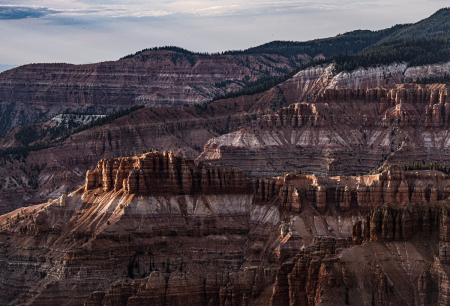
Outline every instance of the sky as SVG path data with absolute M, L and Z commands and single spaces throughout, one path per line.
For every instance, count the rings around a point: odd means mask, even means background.
M 79 64 L 113 60 L 146 48 L 171 45 L 181 47 L 192 51 L 211 52 L 245 49 L 275 40 L 302 41 L 328 37 L 358 29 L 378 30 L 404 23 L 414 23 L 431 15 L 440 8 L 448 6 L 448 0 L 299 0 L 281 0 L 277 1 L 257 0 L 172 0 L 166 1 L 138 0 L 0 0 L 0 71 L 22 64 L 44 62 L 61 62 Z

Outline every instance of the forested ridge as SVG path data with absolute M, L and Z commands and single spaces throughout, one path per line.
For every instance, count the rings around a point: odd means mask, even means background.
M 174 46 L 168 46 L 147 48 L 132 54 L 120 58 L 125 59 L 131 58 L 147 51 L 166 50 L 175 52 L 186 55 L 202 55 L 206 56 L 219 54 L 226 55 L 257 54 L 276 54 L 288 57 L 295 56 L 300 54 L 309 56 L 313 58 L 321 54 L 327 58 L 339 54 L 356 54 L 372 46 L 383 43 L 401 40 L 405 40 L 437 37 L 450 35 L 450 8 L 442 8 L 429 17 L 413 24 L 399 24 L 386 29 L 373 31 L 369 30 L 357 30 L 338 35 L 334 37 L 324 38 L 301 42 L 295 41 L 274 41 L 258 46 L 242 50 L 234 50 L 215 53 L 201 52 L 195 52 Z
M 366 68 L 371 66 L 380 65 L 387 65 L 396 62 L 405 62 L 410 66 L 417 66 L 450 61 L 450 36 L 444 37 L 428 38 L 394 41 L 377 45 L 357 54 L 342 54 L 331 57 L 329 61 L 336 63 L 335 72 L 337 73 L 344 71 L 350 71 L 360 67 Z
M 243 95 L 249 95 L 263 92 L 283 82 L 292 77 L 299 71 L 315 65 L 327 65 L 333 63 L 335 64 L 334 74 L 337 74 L 343 71 L 351 71 L 360 67 L 367 68 L 373 66 L 405 62 L 410 66 L 417 66 L 450 61 L 450 36 L 445 37 L 429 38 L 393 41 L 374 46 L 357 54 L 340 54 L 330 57 L 329 59 L 312 61 L 299 67 L 284 75 L 279 77 L 269 78 L 262 78 L 256 81 L 248 83 L 245 87 L 240 90 L 216 97 L 212 101 L 228 98 L 234 98 Z M 444 82 L 448 82 L 449 78 L 447 75 L 439 78 L 428 79 L 426 78 L 417 80 L 416 83 Z

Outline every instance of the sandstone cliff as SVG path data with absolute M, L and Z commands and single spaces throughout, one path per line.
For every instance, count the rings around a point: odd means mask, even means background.
M 161 153 L 157 152 L 146 153 L 138 158 L 122 158 L 99 161 L 96 169 L 87 171 L 85 187 L 86 191 L 100 188 L 105 192 L 113 190 L 117 192 L 121 190 L 128 194 L 157 195 L 163 195 L 169 193 L 174 195 L 181 194 L 190 195 L 198 193 L 203 194 L 228 193 L 239 194 L 251 192 L 251 183 L 240 169 L 234 168 L 218 168 L 201 164 L 197 165 L 192 161 L 187 161 L 182 158 L 174 156 L 172 152 L 165 151 Z

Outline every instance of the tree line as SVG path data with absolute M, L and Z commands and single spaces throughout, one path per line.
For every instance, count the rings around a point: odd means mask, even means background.
M 424 162 L 417 162 L 419 161 L 409 164 L 404 164 L 400 165 L 401 167 L 404 171 L 425 170 L 433 170 L 442 172 L 448 175 L 450 174 L 450 165 L 444 164 L 440 164 L 437 162 L 427 164 Z

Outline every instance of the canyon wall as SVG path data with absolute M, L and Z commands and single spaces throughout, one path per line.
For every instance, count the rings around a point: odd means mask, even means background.
M 95 169 L 87 172 L 85 187 L 44 204 L 20 209 L 0 217 L 1 277 L 10 281 L 0 284 L 3 293 L 0 297 L 2 304 L 30 303 L 34 305 L 82 305 L 85 298 L 88 305 L 104 300 L 108 303 L 128 300 L 140 303 L 152 298 L 169 304 L 187 300 L 193 303 L 205 304 L 247 299 L 251 301 L 258 299 L 274 280 L 279 263 L 303 245 L 309 243 L 317 233 L 327 232 L 328 222 L 334 222 L 334 217 L 320 217 L 313 211 L 306 212 L 302 219 L 289 217 L 280 224 L 283 212 L 268 203 L 255 203 L 251 181 L 238 169 L 216 168 L 175 157 L 169 152 L 149 152 L 136 157 L 101 160 Z M 337 235 L 350 235 L 352 225 L 346 222 L 335 229 Z M 301 236 L 287 226 L 289 222 L 300 229 Z M 303 220 L 314 225 L 308 230 L 301 224 Z M 355 218 L 362 218 L 355 211 Z
M 86 171 L 95 165 L 99 159 L 126 156 L 149 149 L 170 150 L 176 155 L 220 165 L 239 167 L 247 174 L 255 176 L 274 176 L 299 170 L 324 175 L 359 174 L 371 171 L 383 164 L 410 163 L 418 161 L 445 163 L 449 162 L 447 151 L 448 138 L 445 128 L 448 121 L 446 85 L 402 85 L 365 89 L 332 89 L 333 66 L 321 67 L 317 66 L 301 71 L 294 77 L 263 93 L 217 101 L 202 107 L 188 107 L 175 110 L 148 108 L 116 120 L 111 124 L 93 128 L 76 134 L 57 146 L 48 149 L 30 152 L 28 156 L 16 160 L 4 159 L 1 172 L 0 212 L 5 213 L 19 207 L 40 203 L 48 198 L 57 198 L 67 190 L 73 190 L 82 185 Z M 2 143 L 6 146 L 13 144 L 16 130 L 12 130 L 6 134 Z M 46 123 L 42 123 L 42 128 L 35 124 L 37 129 L 45 129 Z M 370 84 L 363 81 L 357 84 Z
M 177 156 L 183 156 L 190 159 L 195 159 L 209 139 L 230 132 L 239 130 L 258 118 L 258 114 L 270 113 L 305 96 L 320 83 L 322 74 L 312 73 L 301 78 L 301 89 L 298 83 L 289 83 L 260 94 L 217 101 L 203 107 L 186 107 L 179 109 L 164 109 L 146 108 L 115 120 L 113 123 L 90 129 L 73 135 L 57 146 L 42 150 L 30 152 L 25 158 L 16 160 L 7 158 L 2 161 L 0 184 L 4 192 L 0 192 L 0 213 L 5 213 L 17 208 L 43 202 L 50 198 L 54 199 L 60 196 L 67 190 L 77 189 L 83 184 L 86 171 L 94 167 L 100 159 L 134 155 L 148 149 L 171 150 Z M 10 144 L 15 138 L 14 134 L 17 128 L 7 133 L 3 139 L 5 144 Z M 32 125 L 43 132 L 49 122 Z
M 364 90 L 338 89 L 328 89 L 316 96 L 315 101 L 292 104 L 273 113 L 261 116 L 243 129 L 209 140 L 198 160 L 225 164 L 240 167 L 244 172 L 259 176 L 264 175 L 269 176 L 298 171 L 327 175 L 353 174 L 369 172 L 383 164 L 412 163 L 417 161 L 445 163 L 450 163 L 449 141 L 446 129 L 450 120 L 450 101 L 447 85 L 401 85 L 393 87 L 382 87 Z

